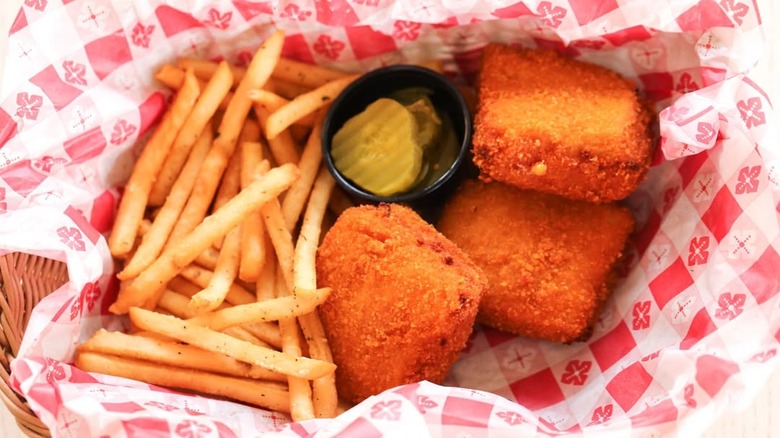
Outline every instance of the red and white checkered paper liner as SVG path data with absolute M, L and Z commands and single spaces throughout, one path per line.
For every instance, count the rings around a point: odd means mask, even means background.
M 746 406 L 776 366 L 780 337 L 779 232 L 780 164 L 775 114 L 765 93 L 745 75 L 762 54 L 761 19 L 754 3 L 744 0 L 655 0 L 435 1 L 343 0 L 254 2 L 238 1 L 26 0 L 12 27 L 0 115 L 0 253 L 21 251 L 67 261 L 71 281 L 40 303 L 34 311 L 11 380 L 55 436 L 158 436 L 209 437 L 257 436 L 273 432 L 281 436 L 456 436 L 511 436 L 566 433 L 587 435 L 677 433 L 683 436 L 702 431 L 727 407 Z M 472 79 L 478 67 L 479 49 L 489 41 L 557 49 L 573 57 L 607 66 L 634 80 L 659 109 L 660 147 L 647 182 L 629 199 L 640 225 L 620 287 L 609 301 L 590 341 L 565 347 L 478 328 L 442 387 L 425 382 L 396 389 L 369 399 L 335 419 L 291 424 L 286 416 L 223 401 L 185 395 L 125 379 L 87 374 L 70 366 L 75 346 L 100 327 L 122 329 L 127 322 L 106 312 L 116 293 L 113 266 L 102 234 L 110 228 L 119 186 L 129 173 L 137 142 L 163 111 L 168 94 L 151 79 L 158 66 L 184 55 L 244 63 L 275 26 L 288 31 L 285 56 L 353 71 L 434 57 L 443 59 L 455 79 Z

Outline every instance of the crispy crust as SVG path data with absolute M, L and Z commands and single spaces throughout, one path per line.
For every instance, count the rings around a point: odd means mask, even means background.
M 337 384 L 341 398 L 355 403 L 398 385 L 425 380 L 440 382 L 465 345 L 476 316 L 480 298 L 487 285 L 483 275 L 464 253 L 411 210 L 399 205 L 384 204 L 377 207 L 364 206 L 347 209 L 326 235 L 318 252 L 317 263 L 318 285 L 333 287 L 331 295 L 319 310 L 328 335 L 337 369 Z
M 503 184 L 467 181 L 446 205 L 438 229 L 465 251 L 487 276 L 490 287 L 481 300 L 478 321 L 510 333 L 557 342 L 569 342 L 587 339 L 615 280 L 614 267 L 634 226 L 633 218 L 627 208 L 614 204 L 593 204 L 530 191 L 520 190 Z
M 569 59 L 551 50 L 519 50 L 492 43 L 484 49 L 479 81 L 479 100 L 474 129 L 474 160 L 485 180 L 493 179 L 520 187 L 592 202 L 609 202 L 625 198 L 640 184 L 649 168 L 652 144 L 649 127 L 652 116 L 644 102 L 637 96 L 633 83 L 602 67 Z M 531 171 L 538 162 L 546 164 L 546 174 L 540 175 Z

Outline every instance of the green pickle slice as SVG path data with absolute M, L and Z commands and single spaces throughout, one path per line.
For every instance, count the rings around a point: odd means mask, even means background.
M 379 196 L 388 196 L 409 190 L 416 181 L 422 167 L 423 155 L 423 148 L 419 138 L 417 121 L 413 113 L 397 101 L 387 98 L 381 98 L 371 104 L 361 113 L 349 119 L 333 138 L 331 153 L 335 167 L 345 176 L 364 189 Z

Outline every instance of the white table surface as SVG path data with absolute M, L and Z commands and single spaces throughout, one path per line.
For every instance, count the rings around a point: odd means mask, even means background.
M 749 437 L 753 438 L 780 437 L 780 368 L 773 375 L 748 409 L 743 412 L 727 412 L 718 419 L 703 437 L 709 438 L 722 438 Z M 780 83 L 777 78 L 780 71 L 780 33 L 774 26 L 780 26 L 780 4 L 772 0 L 757 0 L 765 26 L 768 42 L 765 57 L 756 68 L 754 78 L 770 95 L 777 111 L 780 100 Z M 7 43 L 7 33 L 23 0 L 0 0 L 0 73 L 2 73 Z M 18 428 L 13 417 L 0 402 L 0 437 L 9 438 L 20 438 L 24 436 Z M 774 75 L 774 80 L 769 79 Z

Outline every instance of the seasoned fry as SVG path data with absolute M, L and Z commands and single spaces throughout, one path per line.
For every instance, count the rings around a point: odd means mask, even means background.
M 327 83 L 312 91 L 298 96 L 281 108 L 270 115 L 265 125 L 265 131 L 267 139 L 272 140 L 289 126 L 307 115 L 312 113 L 329 103 L 345 88 L 356 79 L 359 75 L 350 75 Z
M 274 67 L 272 75 L 274 79 L 296 84 L 310 88 L 316 88 L 329 82 L 346 76 L 347 74 L 323 67 L 304 63 L 288 59 L 280 58 Z M 189 58 L 184 58 L 179 60 L 178 64 L 181 69 L 192 68 L 197 77 L 205 80 L 211 77 L 216 69 L 216 63 L 204 60 Z M 234 66 L 231 70 L 235 78 L 235 84 L 237 84 L 247 75 L 247 70 Z
M 269 39 L 264 42 L 256 52 L 248 68 L 247 73 L 237 88 L 234 97 L 230 102 L 222 118 L 214 144 L 202 166 L 203 171 L 195 184 L 195 188 L 184 210 L 182 216 L 198 223 L 206 216 L 208 208 L 227 165 L 229 159 L 235 151 L 238 138 L 251 107 L 251 102 L 248 97 L 248 90 L 262 87 L 268 78 L 281 52 L 284 36 L 283 31 L 276 31 Z
M 213 271 L 216 266 L 216 263 L 219 253 L 217 249 L 213 247 L 209 247 L 196 258 L 194 262 L 200 266 Z
M 301 229 L 296 245 L 293 270 L 295 291 L 315 289 L 317 284 L 315 262 L 321 231 L 321 225 L 326 212 L 329 198 L 335 182 L 327 169 L 323 168 L 320 171 L 311 193 Z M 308 344 L 309 354 L 313 358 L 333 363 L 333 359 L 325 332 L 317 312 L 313 311 L 299 316 L 298 320 Z M 335 416 L 338 400 L 334 373 L 317 379 L 313 383 L 313 395 L 315 414 L 318 418 L 327 418 Z
M 185 75 L 184 70 L 169 64 L 164 64 L 154 76 L 157 81 L 172 89 L 179 90 L 183 83 Z M 201 77 L 193 70 L 194 75 L 198 78 Z
M 281 337 L 278 325 L 270 322 L 258 322 L 254 323 L 250 323 L 242 325 L 241 328 L 252 335 L 256 338 L 270 345 L 277 350 L 281 350 L 282 345 L 281 342 Z
M 130 319 L 140 328 L 147 331 L 163 334 L 178 340 L 207 350 L 221 353 L 241 361 L 263 367 L 273 371 L 309 379 L 314 379 L 335 371 L 335 365 L 312 359 L 296 357 L 258 346 L 209 329 L 171 316 L 162 315 L 143 309 L 134 307 L 129 310 Z
M 252 101 L 261 105 L 270 113 L 272 113 L 291 101 L 272 92 L 265 89 L 260 89 L 258 90 L 251 90 L 249 96 Z M 307 116 L 300 119 L 296 124 L 307 127 L 312 127 L 315 121 L 313 114 Z
M 214 272 L 206 288 L 193 296 L 189 304 L 191 309 L 198 314 L 216 309 L 221 305 L 230 289 L 237 275 L 241 257 L 241 226 L 239 225 L 229 232 L 224 240 L 224 244 L 220 252 Z
M 323 118 L 323 114 L 320 114 L 310 135 L 298 166 L 301 172 L 301 177 L 294 182 L 287 193 L 281 205 L 283 218 L 288 230 L 294 230 L 305 204 L 322 160 L 322 153 L 321 138 Z
M 241 255 L 239 272 L 238 276 L 242 281 L 253 282 L 258 280 L 266 257 L 263 220 L 260 211 L 251 213 L 243 222 L 241 228 L 242 233 L 241 240 Z M 244 141 L 240 146 L 241 165 L 241 187 L 244 188 L 248 186 L 259 176 L 258 169 L 262 160 L 262 143 Z
M 288 386 L 290 393 L 290 411 L 294 421 L 300 421 L 313 418 L 315 417 L 312 395 L 312 389 L 308 381 L 296 376 L 288 375 Z M 297 322 L 294 317 L 279 319 L 279 325 L 282 342 L 282 352 L 298 357 L 302 356 L 302 342 Z M 275 285 L 277 300 L 285 297 L 289 297 L 289 292 L 285 285 L 284 275 L 278 270 L 275 276 Z
M 290 185 L 299 175 L 298 169 L 293 165 L 288 164 L 275 168 L 243 190 L 221 208 L 207 218 L 188 235 L 173 247 L 163 252 L 161 256 L 120 293 L 116 301 L 110 308 L 113 313 L 124 314 L 131 306 L 141 305 L 169 280 L 175 276 L 181 269 L 189 264 L 204 251 L 211 246 L 212 242 L 236 226 L 251 212 L 273 199 Z
M 180 273 L 181 278 L 202 288 L 206 288 L 214 272 L 192 265 L 184 268 Z M 246 304 L 255 302 L 255 297 L 251 292 L 237 284 L 233 282 L 225 299 L 230 303 L 235 305 L 240 304 Z M 195 294 L 188 294 L 191 296 Z
M 225 203 L 236 195 L 241 189 L 240 179 L 241 171 L 241 159 L 240 154 L 234 153 L 230 158 L 215 196 L 213 210 L 215 211 L 222 207 Z
M 274 199 L 265 204 L 262 208 L 262 212 L 268 234 L 273 245 L 275 251 L 277 263 L 282 272 L 285 279 L 285 283 L 288 290 L 293 290 L 293 270 L 294 248 L 291 232 L 286 226 L 282 214 L 281 207 L 278 200 Z
M 296 145 L 289 131 L 285 130 L 273 139 L 268 139 L 269 148 L 273 157 L 277 164 L 298 163 L 300 158 Z M 261 105 L 256 104 L 252 107 L 263 129 L 265 129 L 270 112 Z
M 83 352 L 77 355 L 75 363 L 82 370 L 112 375 L 146 382 L 151 384 L 191 390 L 203 393 L 226 397 L 280 412 L 289 412 L 290 401 L 288 392 L 279 388 L 275 383 L 268 383 L 251 379 L 245 379 L 157 364 L 145 361 L 129 359 L 117 356 L 87 352 Z
M 186 76 L 185 83 L 168 112 L 143 150 L 126 185 L 119 207 L 115 222 L 108 240 L 109 249 L 114 257 L 121 257 L 127 255 L 131 250 L 135 241 L 138 228 L 150 198 L 150 192 L 155 180 L 159 175 L 166 157 L 173 144 L 178 132 L 186 126 L 185 120 L 189 119 L 191 107 L 200 94 L 200 90 L 193 74 L 189 71 Z
M 316 88 L 324 85 L 328 83 L 345 77 L 348 74 L 320 66 L 304 63 L 288 59 L 282 58 L 277 64 L 273 74 L 274 79 L 296 84 L 310 88 Z
M 180 58 L 177 63 L 180 69 L 185 69 L 189 68 L 193 70 L 195 76 L 202 80 L 209 80 L 216 72 L 218 65 L 216 62 L 193 58 Z M 232 65 L 230 67 L 233 78 L 233 86 L 238 85 L 243 79 L 246 73 L 246 69 Z
M 286 99 L 292 99 L 298 95 L 306 93 L 310 91 L 314 87 L 306 87 L 298 84 L 277 79 L 273 79 L 273 91 L 280 96 Z
M 249 378 L 285 382 L 287 377 L 282 374 L 273 372 L 261 367 L 250 365 L 226 356 L 179 343 L 135 335 L 129 335 L 118 332 L 111 332 L 101 329 L 90 337 L 87 341 L 78 347 L 78 352 L 94 352 L 124 357 L 131 359 L 145 360 L 179 367 Z
M 158 206 L 163 204 L 186 160 L 192 148 L 211 119 L 229 90 L 229 83 L 232 79 L 227 63 L 222 63 L 213 78 L 208 83 L 194 105 L 190 105 L 191 111 L 178 133 L 167 157 L 149 195 L 149 205 Z
M 165 288 L 160 296 L 158 303 L 158 309 L 162 309 L 172 316 L 183 319 L 193 318 L 197 315 L 189 306 L 190 301 L 187 296 L 172 291 Z M 271 348 L 271 345 L 257 338 L 242 327 L 230 327 L 221 331 L 226 334 L 253 344 Z
M 283 318 L 293 317 L 313 311 L 320 303 L 324 302 L 330 292 L 330 288 L 323 288 L 292 296 L 288 296 L 252 303 L 228 307 L 188 319 L 188 322 L 207 327 L 213 330 L 221 331 L 226 328 L 254 322 L 276 321 Z
M 273 298 L 276 296 L 275 287 L 275 280 L 277 265 L 275 255 L 271 252 L 267 250 L 265 260 L 262 271 L 261 276 L 256 284 L 256 297 L 259 302 Z M 265 248 L 271 248 L 272 243 L 268 234 L 265 234 L 264 239 Z
M 128 263 L 117 276 L 121 280 L 127 280 L 135 277 L 148 267 L 161 252 L 190 194 L 201 165 L 211 145 L 212 135 L 211 129 L 207 127 L 198 142 L 194 147 L 163 206 L 148 230 L 144 235 L 141 243 Z

